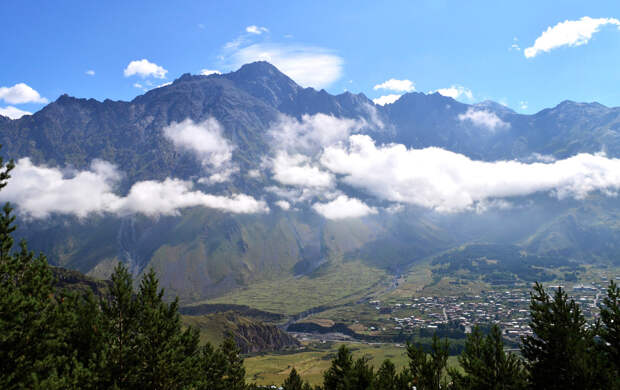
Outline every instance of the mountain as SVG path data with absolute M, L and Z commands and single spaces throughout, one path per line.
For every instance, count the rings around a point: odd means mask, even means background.
M 148 267 L 155 267 L 167 292 L 188 304 L 243 291 L 253 294 L 273 294 L 273 286 L 325 285 L 328 291 L 339 291 L 325 300 L 336 300 L 357 294 L 381 281 L 385 272 L 398 272 L 427 257 L 470 242 L 491 242 L 516 246 L 540 256 L 560 255 L 578 261 L 617 261 L 620 249 L 615 238 L 620 236 L 618 200 L 602 196 L 589 197 L 587 202 L 571 199 L 551 199 L 542 193 L 511 200 L 514 208 L 441 214 L 414 205 L 393 213 L 388 204 L 345 182 L 337 188 L 342 194 L 367 201 L 374 208 L 363 218 L 331 220 L 320 217 L 310 203 L 289 204 L 290 210 L 278 208 L 279 192 L 297 190 L 293 186 L 285 187 L 262 169 L 273 154 L 273 125 L 289 117 L 302 127 L 309 115 L 324 114 L 326 118 L 349 118 L 360 126 L 352 131 L 370 135 L 379 144 L 399 143 L 409 148 L 439 147 L 482 161 L 560 159 L 580 153 L 606 152 L 609 157 L 620 157 L 620 108 L 609 108 L 597 103 L 565 102 L 532 115 L 522 115 L 490 100 L 470 106 L 439 94 L 407 93 L 391 105 L 378 106 L 362 94 L 345 93 L 337 95 L 300 86 L 269 63 L 257 61 L 228 74 L 206 76 L 185 74 L 168 85 L 156 88 L 130 101 L 79 99 L 64 95 L 34 114 L 16 120 L 0 117 L 0 140 L 3 156 L 16 159 L 29 157 L 34 165 L 87 170 L 96 159 L 113 162 L 121 173 L 116 192 L 123 196 L 138 181 L 161 181 L 171 178 L 193 182 L 196 188 L 220 195 L 245 194 L 268 203 L 271 212 L 254 214 L 233 213 L 205 207 L 185 207 L 179 213 L 152 217 L 136 214 L 91 213 L 87 216 L 55 215 L 45 218 L 22 218 L 18 234 L 29 241 L 31 248 L 45 252 L 52 263 L 105 279 L 117 262 L 126 262 L 137 277 Z M 205 174 L 204 161 L 176 147 L 161 129 L 188 119 L 199 124 L 213 117 L 222 127 L 222 136 L 232 144 L 230 162 L 237 173 L 219 183 L 201 184 L 198 179 Z M 319 203 L 334 199 L 307 186 L 307 196 Z M 353 288 L 341 290 L 343 271 L 361 282 Z M 315 129 L 307 137 L 326 137 Z

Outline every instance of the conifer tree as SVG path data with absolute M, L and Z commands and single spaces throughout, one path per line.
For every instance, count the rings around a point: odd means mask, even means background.
M 243 390 L 246 388 L 245 377 L 245 370 L 242 357 L 240 355 L 240 351 L 231 335 L 225 339 L 220 348 L 220 352 L 224 358 L 225 364 L 225 369 L 223 379 L 224 388 L 227 390 Z
M 604 354 L 604 358 L 609 364 L 610 375 L 614 388 L 620 389 L 620 289 L 616 283 L 612 280 L 609 285 L 607 291 L 607 296 L 603 299 L 603 303 L 600 313 L 600 318 L 602 325 L 599 332 L 602 340 L 601 346 Z
M 407 354 L 409 358 L 409 369 L 413 383 L 418 390 L 436 390 L 447 387 L 446 371 L 449 352 L 449 345 L 447 340 L 441 342 L 436 334 L 434 334 L 430 353 L 426 353 L 421 346 L 407 343 Z
M 337 356 L 332 360 L 330 368 L 324 372 L 324 390 L 349 390 L 351 385 L 350 378 L 353 365 L 353 359 L 350 351 L 344 344 L 338 348 Z
M 376 389 L 394 390 L 398 390 L 397 383 L 397 374 L 395 365 L 387 358 L 381 365 L 376 373 L 375 386 Z
M 137 311 L 137 328 L 135 342 L 135 352 L 141 361 L 136 370 L 136 376 L 132 379 L 137 386 L 152 389 L 177 389 L 187 387 L 192 382 L 192 370 L 198 350 L 198 333 L 190 328 L 182 332 L 180 317 L 178 310 L 178 298 L 169 304 L 163 300 L 164 290 L 159 288 L 155 271 L 151 268 L 142 278 L 136 299 Z
M 537 283 L 531 296 L 530 311 L 531 318 L 530 325 L 534 334 L 523 338 L 521 352 L 528 361 L 529 370 L 533 387 L 539 389 L 556 389 L 601 388 L 598 384 L 602 379 L 593 339 L 594 333 L 586 329 L 586 321 L 579 307 L 574 300 L 568 298 L 566 294 L 561 288 L 557 289 L 552 299 L 541 284 Z
M 303 390 L 304 386 L 304 382 L 297 372 L 295 368 L 293 367 L 287 378 L 284 382 L 282 386 L 284 390 Z
M 103 373 L 106 378 L 101 378 L 107 386 L 115 386 L 121 389 L 130 388 L 131 384 L 135 383 L 135 370 L 138 366 L 140 360 L 135 348 L 135 343 L 138 332 L 137 305 L 133 295 L 133 280 L 127 269 L 123 264 L 119 262 L 110 278 L 112 283 L 109 296 L 102 300 L 102 307 L 104 319 L 104 330 L 107 340 L 107 364 Z
M 525 389 L 527 384 L 525 371 L 521 360 L 514 354 L 504 353 L 501 329 L 495 324 L 487 336 L 483 337 L 479 328 L 475 327 L 472 333 L 468 336 L 464 350 L 458 359 L 465 375 L 460 374 L 458 370 L 449 370 L 456 389 L 484 390 L 510 390 Z

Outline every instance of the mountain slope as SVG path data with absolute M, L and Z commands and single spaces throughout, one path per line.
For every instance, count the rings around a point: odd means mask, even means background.
M 286 116 L 301 120 L 306 115 L 319 114 L 355 119 L 364 124 L 358 131 L 371 135 L 379 143 L 400 143 L 409 148 L 439 147 L 484 161 L 521 159 L 527 161 L 568 157 L 581 152 L 595 153 L 603 150 L 610 156 L 620 156 L 620 108 L 608 108 L 596 103 L 565 102 L 533 115 L 521 115 L 493 101 L 469 105 L 439 94 L 407 93 L 391 105 L 376 106 L 362 94 L 345 93 L 337 95 L 302 87 L 268 63 L 258 61 L 229 74 L 202 76 L 185 74 L 166 87 L 155 88 L 129 102 L 72 98 L 65 94 L 35 114 L 14 121 L 0 116 L 0 141 L 3 155 L 16 159 L 28 156 L 36 164 L 87 169 L 96 158 L 114 163 L 123 175 L 116 191 L 123 196 L 135 181 L 175 178 L 198 182 L 197 178 L 204 176 L 204 168 L 197 156 L 177 150 L 161 130 L 168 125 L 188 119 L 198 122 L 214 117 L 222 126 L 224 138 L 233 145 L 231 161 L 239 171 L 225 182 L 201 186 L 214 194 L 247 194 L 268 203 L 271 210 L 268 214 L 242 215 L 198 207 L 183 209 L 179 214 L 153 218 L 137 215 L 92 214 L 84 218 L 55 215 L 46 219 L 25 220 L 18 233 L 36 250 L 43 250 L 53 263 L 105 278 L 118 261 L 126 262 L 136 277 L 149 267 L 155 267 L 168 293 L 179 295 L 184 302 L 193 302 L 245 291 L 253 286 L 268 286 L 272 281 L 320 278 L 335 292 L 339 278 L 325 278 L 326 273 L 350 270 L 352 264 L 362 264 L 359 271 L 395 272 L 433 254 L 470 242 L 493 242 L 516 245 L 538 255 L 555 254 L 584 261 L 593 258 L 602 261 L 614 260 L 620 252 L 611 242 L 618 236 L 618 201 L 612 198 L 590 197 L 591 208 L 585 208 L 582 201 L 550 199 L 545 193 L 512 200 L 513 208 L 440 215 L 414 206 L 393 213 L 387 204 L 345 183 L 337 188 L 342 194 L 368 202 L 374 208 L 368 217 L 329 221 L 319 216 L 309 203 L 289 204 L 285 210 L 276 205 L 283 189 L 271 173 L 250 174 L 261 169 L 273 153 L 272 126 Z M 309 198 L 325 203 L 336 195 L 307 190 Z M 491 127 L 473 119 L 476 112 L 493 119 Z M 378 280 L 366 279 L 363 291 Z

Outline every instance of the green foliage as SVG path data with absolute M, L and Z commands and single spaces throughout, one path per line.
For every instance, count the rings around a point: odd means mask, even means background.
M 434 390 L 447 387 L 446 371 L 447 367 L 447 361 L 449 354 L 449 345 L 447 340 L 441 342 L 438 336 L 434 334 L 430 353 L 425 352 L 422 346 L 407 343 L 407 354 L 410 360 L 409 365 L 413 384 L 420 390 Z
M 542 389 L 595 388 L 601 388 L 605 376 L 600 368 L 601 364 L 600 359 L 595 352 L 594 331 L 585 329 L 586 321 L 578 305 L 559 287 L 556 291 L 552 299 L 542 285 L 537 283 L 531 296 L 530 310 L 531 320 L 530 325 L 535 335 L 525 337 L 522 341 L 522 354 L 528 361 L 531 383 Z
M 476 326 L 468 338 L 463 352 L 459 357 L 459 362 L 465 374 L 463 376 L 458 370 L 450 369 L 450 374 L 453 379 L 454 387 L 458 389 L 479 390 L 510 390 L 525 389 L 527 384 L 525 371 L 521 360 L 515 354 L 505 353 L 500 328 L 495 324 L 487 336 L 483 337 L 479 328 Z
M 600 336 L 603 342 L 601 344 L 605 361 L 610 363 L 610 375 L 616 388 L 620 388 L 620 289 L 614 281 L 611 281 L 607 291 L 607 295 L 603 300 L 603 305 L 601 308 L 600 317 L 602 324 L 600 331 Z

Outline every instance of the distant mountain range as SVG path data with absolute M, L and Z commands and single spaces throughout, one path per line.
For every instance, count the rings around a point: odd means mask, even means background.
M 92 212 L 87 217 L 57 212 L 46 218 L 22 217 L 19 234 L 29 240 L 31 248 L 44 251 L 52 263 L 100 277 L 107 276 L 118 260 L 128 263 L 136 276 L 149 266 L 155 267 L 169 292 L 180 296 L 184 302 L 200 301 L 263 281 L 286 276 L 309 276 L 339 262 L 358 261 L 375 268 L 394 271 L 451 248 L 470 242 L 507 243 L 538 255 L 554 255 L 580 261 L 620 262 L 620 203 L 610 194 L 591 193 L 586 197 L 551 197 L 541 192 L 511 199 L 512 207 L 441 214 L 418 205 L 394 205 L 350 181 L 315 185 L 298 185 L 284 172 L 280 178 L 266 167 L 277 158 L 273 142 L 285 142 L 274 134 L 274 124 L 289 122 L 300 128 L 311 115 L 324 114 L 324 118 L 350 119 L 348 132 L 370 135 L 377 145 L 401 144 L 408 148 L 438 147 L 480 161 L 513 160 L 527 162 L 560 160 L 581 153 L 595 154 L 604 151 L 609 158 L 620 157 L 620 108 L 609 108 L 597 103 L 565 102 L 532 115 L 522 115 L 491 101 L 468 105 L 438 94 L 408 93 L 392 104 L 378 106 L 362 94 L 345 93 L 337 95 L 302 87 L 267 62 L 255 62 L 229 74 L 202 76 L 185 74 L 167 86 L 155 88 L 129 102 L 73 98 L 65 94 L 36 113 L 13 121 L 0 115 L 0 140 L 3 156 L 18 160 L 27 156 L 34 165 L 81 171 L 91 169 L 93 161 L 102 160 L 115 164 L 122 174 L 114 187 L 119 194 L 126 194 L 134 183 L 174 178 L 195 183 L 196 188 L 215 194 L 243 194 L 266 203 L 269 213 L 238 213 L 202 207 L 181 208 L 179 213 L 154 217 L 131 213 Z M 202 160 L 174 142 L 162 129 L 189 120 L 197 124 L 214 118 L 221 127 L 224 140 L 232 145 L 225 163 Z M 371 207 L 363 218 L 325 219 L 311 205 L 336 198 L 319 188 L 366 202 Z M 304 140 L 287 148 L 296 165 L 322 176 L 312 160 L 294 153 Z M 229 177 L 200 181 L 216 167 L 227 167 Z M 303 135 L 318 142 L 334 134 L 311 130 Z M 282 194 L 287 191 L 313 200 L 294 202 Z M 344 174 L 336 173 L 324 180 L 338 180 Z

